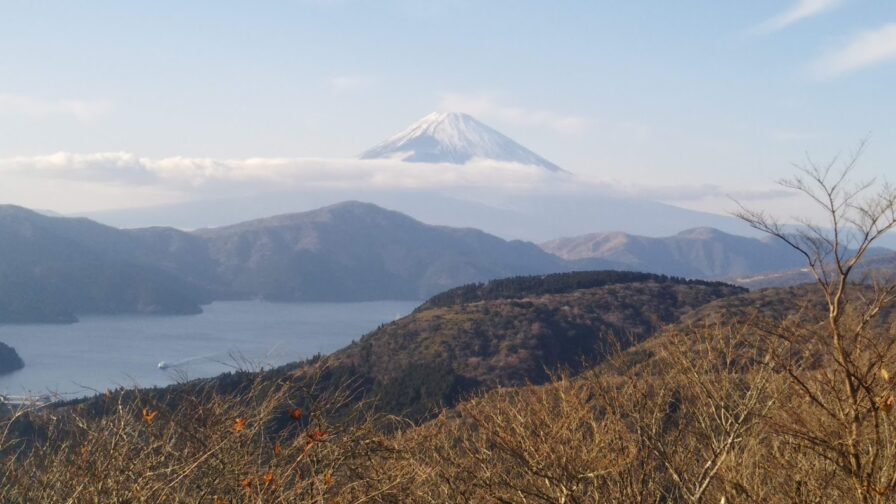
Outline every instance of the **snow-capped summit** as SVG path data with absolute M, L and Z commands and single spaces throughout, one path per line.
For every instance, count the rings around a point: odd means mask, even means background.
M 564 172 L 561 168 L 469 115 L 461 113 L 444 113 L 436 112 L 426 116 L 408 128 L 362 154 L 360 159 L 399 159 L 410 162 L 421 162 L 463 164 L 472 159 L 476 158 L 538 166 L 552 172 Z

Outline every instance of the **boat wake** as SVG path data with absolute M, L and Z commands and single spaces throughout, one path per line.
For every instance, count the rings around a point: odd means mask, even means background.
M 167 361 L 165 360 L 158 362 L 157 367 L 161 370 L 175 370 L 196 362 L 203 361 L 218 364 L 235 369 L 247 370 L 252 369 L 259 369 L 263 367 L 269 367 L 269 361 L 278 354 L 283 342 L 277 342 L 262 356 L 249 356 L 239 351 L 233 350 L 198 356 L 190 357 L 174 361 Z
M 158 369 L 163 370 L 175 368 L 187 365 L 194 362 L 205 360 L 214 360 L 217 354 L 211 354 L 205 355 L 191 357 L 174 361 L 160 361 L 157 365 Z

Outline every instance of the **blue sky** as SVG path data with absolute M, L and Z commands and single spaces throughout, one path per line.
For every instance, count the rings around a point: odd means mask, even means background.
M 680 196 L 707 185 L 724 190 L 766 190 L 808 152 L 822 160 L 871 137 L 861 170 L 868 175 L 886 175 L 896 157 L 896 3 L 853 0 L 618 2 L 589 1 L 387 0 L 310 0 L 284 2 L 99 2 L 0 1 L 0 167 L 0 198 L 37 207 L 55 203 L 64 211 L 158 202 L 183 196 L 184 189 L 135 183 L 127 196 L 105 197 L 128 187 L 124 176 L 103 181 L 100 168 L 87 167 L 92 176 L 41 174 L 41 188 L 76 182 L 84 200 L 60 201 L 49 189 L 41 199 L 26 160 L 61 152 L 90 156 L 99 153 L 126 153 L 141 159 L 349 158 L 433 110 L 467 111 L 575 174 L 637 190 L 642 187 L 689 207 L 719 210 L 720 197 Z M 70 158 L 79 170 L 93 158 Z

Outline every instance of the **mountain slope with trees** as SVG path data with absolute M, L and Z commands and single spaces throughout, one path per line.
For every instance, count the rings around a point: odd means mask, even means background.
M 323 360 L 331 373 L 358 379 L 374 392 L 382 407 L 389 411 L 423 415 L 443 404 L 451 404 L 473 390 L 546 382 L 552 372 L 562 369 L 574 372 L 587 368 L 618 349 L 649 338 L 666 325 L 677 321 L 683 315 L 711 301 L 743 292 L 741 288 L 719 283 L 699 282 L 630 273 L 628 279 L 615 272 L 581 272 L 504 280 L 470 288 L 489 291 L 487 286 L 515 284 L 525 297 L 510 292 L 506 296 L 447 305 L 428 302 L 411 315 L 382 327 Z
M 161 268 L 152 260 L 144 260 L 135 252 L 139 247 L 126 232 L 98 224 L 86 219 L 68 219 L 49 217 L 18 207 L 3 205 L 0 209 L 0 322 L 73 322 L 79 314 L 108 313 L 149 313 L 182 314 L 199 313 L 201 304 L 210 301 L 205 288 L 187 280 L 178 271 Z
M 541 250 L 532 243 L 517 241 L 506 241 L 478 230 L 426 225 L 403 214 L 361 202 L 346 202 L 309 212 L 283 215 L 220 228 L 196 231 L 196 235 L 206 240 L 222 277 L 235 291 L 275 300 L 351 301 L 377 299 L 422 299 L 457 285 L 515 275 L 557 272 L 570 269 L 566 262 Z

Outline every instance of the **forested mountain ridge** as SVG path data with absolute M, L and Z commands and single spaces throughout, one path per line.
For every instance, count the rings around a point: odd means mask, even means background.
M 575 372 L 593 365 L 615 350 L 649 338 L 666 325 L 676 322 L 685 314 L 712 301 L 744 292 L 742 288 L 720 283 L 696 282 L 651 275 L 632 282 L 636 274 L 626 277 L 613 272 L 579 272 L 566 274 L 501 280 L 523 286 L 530 294 L 522 297 L 510 291 L 504 298 L 496 294 L 489 299 L 443 305 L 429 301 L 411 315 L 383 326 L 323 360 L 329 372 L 358 379 L 375 394 L 384 410 L 420 416 L 443 404 L 452 404 L 471 391 L 546 381 L 551 372 L 563 369 Z
M 437 307 L 445 307 L 482 301 L 501 299 L 516 299 L 536 295 L 559 294 L 585 289 L 622 284 L 644 282 L 704 285 L 728 288 L 729 284 L 699 280 L 694 280 L 642 272 L 607 270 L 580 271 L 533 276 L 525 276 L 497 279 L 485 283 L 469 284 L 447 290 L 432 297 L 414 311 L 418 312 Z

